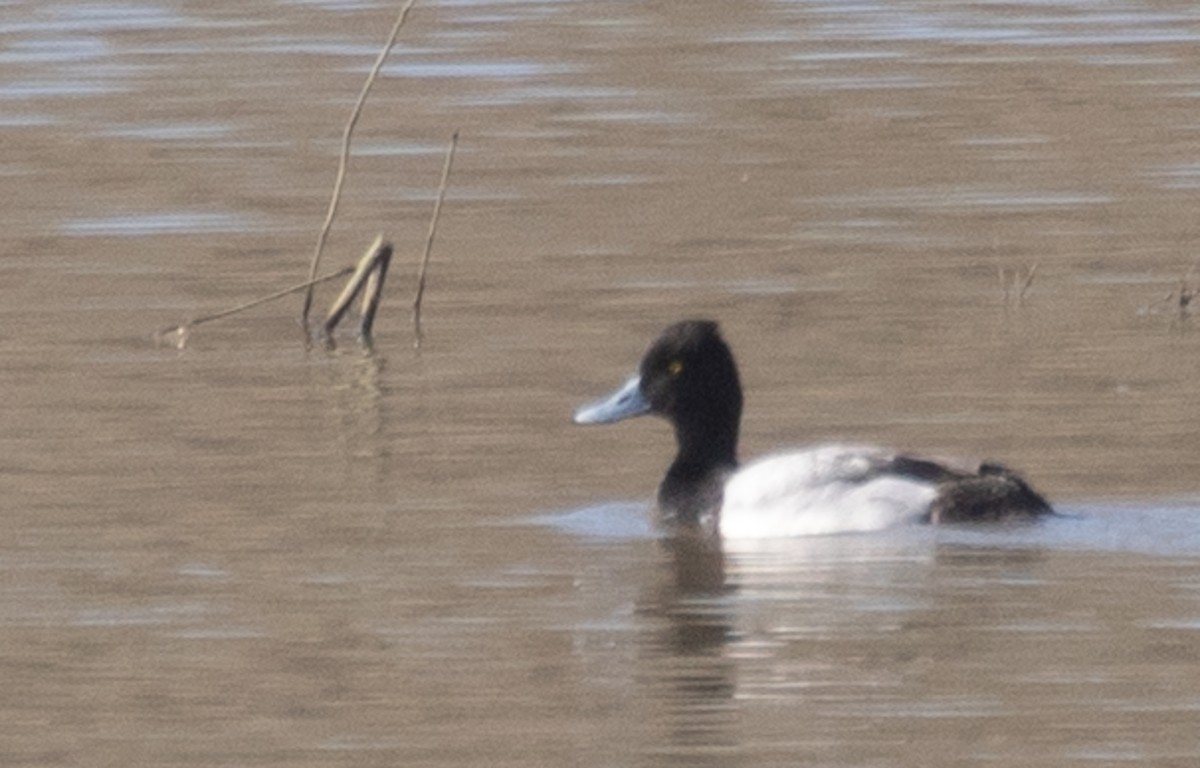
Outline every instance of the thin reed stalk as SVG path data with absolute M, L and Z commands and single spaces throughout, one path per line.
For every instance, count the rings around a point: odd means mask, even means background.
M 174 343 L 177 348 L 182 349 L 185 345 L 191 330 L 196 326 L 227 317 L 298 292 L 319 284 L 343 277 L 354 271 L 354 267 L 347 267 L 342 269 L 290 287 L 264 297 L 259 298 L 220 312 L 195 318 L 184 323 L 164 328 L 155 334 L 155 338 L 162 342 L 171 334 L 178 334 L 180 338 Z
M 310 284 L 315 278 L 321 257 L 338 208 L 348 166 L 353 132 L 363 109 L 368 95 L 405 22 L 410 10 L 417 0 L 408 0 L 401 9 L 390 33 L 388 40 L 375 61 L 363 86 L 344 130 L 339 161 L 332 194 L 328 209 L 317 240 L 310 268 L 309 278 Z M 310 286 L 305 296 L 301 320 L 307 339 L 308 335 L 308 320 L 313 300 L 313 292 Z
M 459 137 L 459 130 L 455 129 L 450 140 L 446 155 L 441 178 L 426 240 L 417 280 L 417 285 L 413 303 L 413 317 L 414 347 L 419 349 L 422 342 L 421 314 L 426 282 L 427 270 L 437 230 L 438 224 Z

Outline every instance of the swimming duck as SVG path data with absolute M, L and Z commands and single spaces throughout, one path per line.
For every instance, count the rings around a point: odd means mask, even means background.
M 904 522 L 951 523 L 980 521 L 1029 520 L 1052 512 L 1051 506 L 1019 474 L 996 462 L 971 463 L 943 462 L 868 445 L 827 444 L 765 457 L 743 466 L 736 459 L 743 399 L 736 362 L 715 321 L 687 320 L 670 325 L 648 348 L 635 375 L 608 397 L 578 409 L 573 420 L 578 424 L 604 424 L 646 414 L 660 415 L 673 425 L 679 451 L 658 488 L 658 505 L 664 524 L 720 533 L 723 538 L 750 538 L 874 530 Z

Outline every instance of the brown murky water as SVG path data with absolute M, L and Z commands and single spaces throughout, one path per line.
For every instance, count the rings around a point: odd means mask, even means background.
M 609 2 L 446 0 L 419 3 L 367 107 L 327 264 L 341 267 L 384 231 L 399 247 L 374 351 L 304 352 L 295 321 L 298 298 L 200 329 L 184 352 L 152 344 L 154 330 L 301 281 L 327 201 L 343 123 L 399 5 L 361 0 L 95 2 L 0 1 L 0 120 L 4 234 L 0 240 L 3 532 L 0 541 L 0 763 L 7 765 L 448 765 L 1193 766 L 1200 748 L 1200 328 L 1179 309 L 1178 288 L 1200 288 L 1195 225 L 1200 192 L 1200 14 L 1191 2 Z M 901 531 L 802 540 L 706 560 L 654 539 L 643 511 L 672 448 L 661 423 L 582 431 L 569 425 L 571 408 L 620 381 L 659 326 L 699 314 L 720 318 L 740 357 L 748 389 L 745 454 L 830 436 L 1000 457 L 1024 469 L 1075 517 L 1026 532 Z M 456 127 L 463 135 L 429 280 L 424 351 L 411 352 L 407 306 L 446 140 Z M 1022 301 L 1000 287 L 1037 268 Z

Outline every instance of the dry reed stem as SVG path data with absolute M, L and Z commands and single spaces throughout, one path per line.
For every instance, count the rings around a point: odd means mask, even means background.
M 383 288 L 390 263 L 392 251 L 389 245 L 386 253 L 377 258 L 377 267 L 369 272 L 360 313 L 360 323 L 359 336 L 365 343 L 370 344 L 372 336 L 374 320 L 382 297 Z
M 338 167 L 333 190 L 326 216 L 319 234 L 310 268 L 309 278 L 310 287 L 305 296 L 301 321 L 308 338 L 308 319 L 313 299 L 311 285 L 315 279 L 320 259 L 337 211 L 348 167 L 353 132 L 361 113 L 368 95 L 407 18 L 408 13 L 417 0 L 408 0 L 401 9 L 384 47 L 380 52 L 363 86 L 344 130 Z
M 422 341 L 421 318 L 421 311 L 426 282 L 427 269 L 436 233 L 441 210 L 447 187 L 455 152 L 460 132 L 456 129 L 452 135 L 446 155 L 436 200 L 431 219 L 418 276 L 413 306 L 414 347 L 419 349 Z
M 327 339 L 333 332 L 358 294 L 366 287 L 363 306 L 363 317 L 359 334 L 369 338 L 375 314 L 379 302 L 385 276 L 393 251 L 391 244 L 384 241 L 383 236 L 379 235 L 361 258 L 342 292 L 333 303 L 323 326 L 323 331 Z
M 325 282 L 342 277 L 354 271 L 354 267 L 347 267 L 342 269 L 271 294 L 214 314 L 198 317 L 181 324 L 164 328 L 155 334 L 156 340 L 163 341 L 169 335 L 178 334 L 179 338 L 175 345 L 179 350 L 184 347 L 191 329 L 199 325 L 213 321 L 247 310 Z

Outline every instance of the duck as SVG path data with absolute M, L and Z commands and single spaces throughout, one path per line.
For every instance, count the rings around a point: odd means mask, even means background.
M 878 530 L 906 523 L 946 524 L 1032 521 L 1055 513 L 1048 501 L 1017 472 L 998 462 L 935 459 L 868 444 L 825 443 L 768 455 L 743 465 L 738 461 L 738 440 L 744 399 L 737 365 L 716 321 L 692 318 L 669 325 L 647 348 L 635 373 L 611 394 L 576 410 L 573 422 L 582 425 L 609 424 L 644 415 L 656 415 L 671 423 L 678 450 L 659 486 L 656 500 L 660 521 L 666 528 L 707 532 L 725 539 L 750 539 Z

